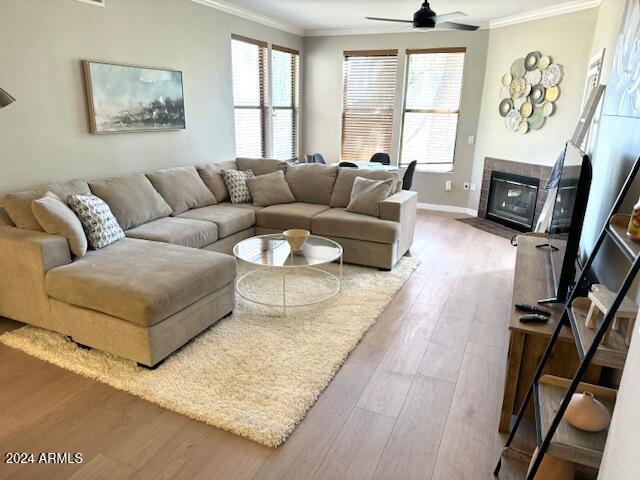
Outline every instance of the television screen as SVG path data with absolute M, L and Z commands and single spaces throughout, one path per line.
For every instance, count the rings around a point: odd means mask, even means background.
M 582 227 L 588 199 L 591 180 L 591 166 L 589 158 L 585 153 L 572 143 L 567 142 L 549 230 L 549 251 L 552 269 L 553 280 L 557 301 L 564 302 L 575 277 L 575 266 L 577 258 Z

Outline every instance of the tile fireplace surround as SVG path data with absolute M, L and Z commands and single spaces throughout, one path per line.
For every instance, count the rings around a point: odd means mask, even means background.
M 525 176 L 540 179 L 540 188 L 538 194 L 536 206 L 536 211 L 534 219 L 534 225 L 536 223 L 547 196 L 547 191 L 543 188 L 552 170 L 552 166 L 546 166 L 485 157 L 480 200 L 478 212 L 478 217 L 485 218 L 488 205 L 489 190 L 492 171 L 497 171 L 505 173 Z

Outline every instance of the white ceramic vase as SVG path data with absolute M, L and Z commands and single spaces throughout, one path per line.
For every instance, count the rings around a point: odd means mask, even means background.
M 599 432 L 608 428 L 610 421 L 610 414 L 606 407 L 589 392 L 583 393 L 575 393 L 572 397 L 563 417 L 569 424 L 578 429 L 589 432 Z

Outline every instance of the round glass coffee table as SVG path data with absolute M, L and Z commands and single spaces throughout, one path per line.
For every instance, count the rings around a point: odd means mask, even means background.
M 335 296 L 341 288 L 343 249 L 338 243 L 324 237 L 309 235 L 301 251 L 294 252 L 281 234 L 270 234 L 257 236 L 244 240 L 235 245 L 233 252 L 238 261 L 244 263 L 253 268 L 237 277 L 236 290 L 240 296 L 255 303 L 286 308 L 311 305 L 325 301 Z M 340 262 L 333 267 L 333 262 Z

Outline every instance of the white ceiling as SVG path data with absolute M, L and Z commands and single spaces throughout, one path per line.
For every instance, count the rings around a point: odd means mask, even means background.
M 310 35 L 387 32 L 401 31 L 411 29 L 399 24 L 390 24 L 366 20 L 363 16 L 386 17 L 404 19 L 411 19 L 414 12 L 421 6 L 421 0 L 193 0 L 235 13 L 247 15 L 250 19 L 277 26 L 294 33 Z M 603 0 L 430 0 L 431 8 L 439 14 L 455 11 L 465 12 L 469 16 L 457 21 L 488 27 L 492 27 L 560 14 L 598 6 Z

